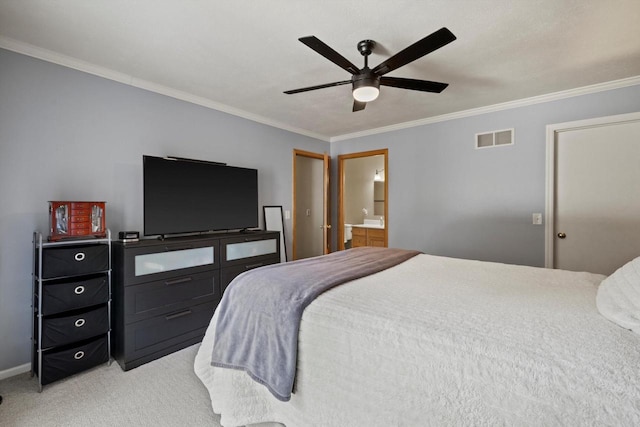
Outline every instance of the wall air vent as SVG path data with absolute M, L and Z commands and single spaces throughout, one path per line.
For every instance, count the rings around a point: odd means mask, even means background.
M 506 129 L 504 130 L 493 131 L 491 132 L 479 133 L 475 135 L 475 149 L 510 145 L 514 145 L 514 129 Z

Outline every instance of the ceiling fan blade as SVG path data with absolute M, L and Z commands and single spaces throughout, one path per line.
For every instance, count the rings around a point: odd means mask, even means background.
M 452 32 L 445 27 L 429 35 L 394 55 L 381 63 L 372 70 L 375 73 L 380 76 L 392 71 L 442 47 L 456 39 Z
M 320 89 L 330 87 L 353 83 L 352 82 L 351 80 L 344 80 L 346 81 L 342 81 L 330 83 L 314 86 L 296 89 L 292 90 L 284 91 L 285 94 L 292 94 Z
M 366 102 L 362 102 L 355 100 L 354 101 L 352 112 L 360 111 L 365 109 L 366 105 Z
M 348 72 L 355 75 L 360 72 L 359 68 L 352 63 L 340 54 L 327 45 L 316 37 L 314 36 L 307 36 L 307 37 L 298 38 L 301 42 L 329 60 L 342 68 Z
M 423 80 L 389 77 L 380 77 L 380 85 L 406 89 L 437 93 L 442 92 L 448 85 L 447 83 L 443 83 Z

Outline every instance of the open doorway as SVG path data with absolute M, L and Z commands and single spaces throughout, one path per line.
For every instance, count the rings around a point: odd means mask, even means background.
M 371 151 L 347 154 L 338 156 L 339 179 L 338 186 L 338 243 L 337 248 L 341 250 L 359 246 L 388 246 L 388 149 L 380 149 Z
M 299 150 L 293 151 L 293 232 L 292 255 L 294 260 L 326 254 L 330 252 L 330 243 L 329 180 L 330 157 L 326 154 L 315 153 Z

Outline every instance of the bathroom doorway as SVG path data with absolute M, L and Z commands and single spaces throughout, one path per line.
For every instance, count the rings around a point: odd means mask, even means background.
M 388 246 L 388 149 L 380 149 L 371 151 L 347 154 L 338 156 L 338 233 L 338 251 L 359 246 Z

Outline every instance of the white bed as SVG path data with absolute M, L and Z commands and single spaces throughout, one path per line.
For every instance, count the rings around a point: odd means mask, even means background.
M 596 309 L 596 292 L 604 276 L 592 274 L 419 255 L 406 262 L 376 274 L 341 285 L 322 294 L 304 311 L 299 333 L 296 384 L 290 401 L 282 402 L 273 397 L 263 385 L 255 382 L 244 372 L 210 366 L 216 318 L 215 314 L 195 360 L 195 371 L 209 391 L 214 411 L 219 414 L 225 427 L 275 421 L 290 427 L 307 426 L 547 425 L 640 425 L 640 336 L 605 319 Z

